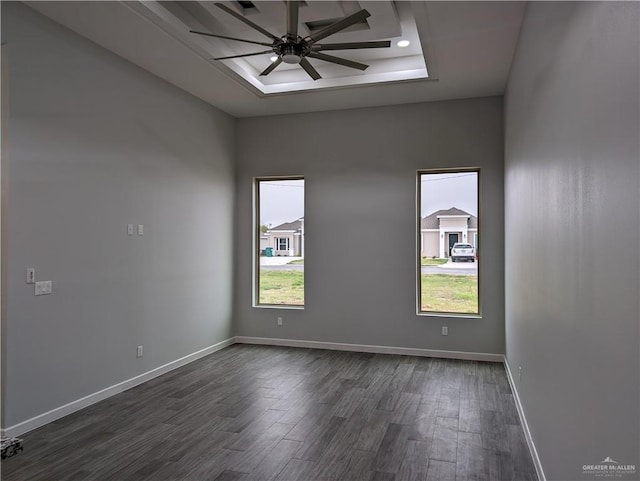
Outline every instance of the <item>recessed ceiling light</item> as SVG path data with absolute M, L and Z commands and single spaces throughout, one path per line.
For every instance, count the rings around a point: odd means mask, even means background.
M 275 62 L 278 58 L 278 56 L 272 56 L 270 59 L 271 62 Z
M 410 41 L 406 40 L 401 40 L 397 42 L 397 46 L 400 47 L 406 47 L 410 45 Z

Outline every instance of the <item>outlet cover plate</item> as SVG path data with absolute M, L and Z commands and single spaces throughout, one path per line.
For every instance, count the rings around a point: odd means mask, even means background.
M 51 294 L 52 292 L 52 281 L 48 280 L 50 281 L 41 281 L 35 282 L 35 294 L 36 296 L 41 295 Z

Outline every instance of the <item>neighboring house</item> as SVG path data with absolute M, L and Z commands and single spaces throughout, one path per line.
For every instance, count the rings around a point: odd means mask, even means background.
M 464 242 L 472 244 L 477 250 L 478 244 L 478 226 L 477 217 L 455 207 L 449 209 L 437 211 L 421 219 L 421 233 L 420 237 L 421 245 L 421 256 L 445 258 L 449 257 L 451 248 L 456 242 Z
M 297 256 L 304 257 L 304 217 L 292 222 L 284 223 L 268 230 L 264 236 L 266 236 L 266 242 L 265 247 L 273 247 L 273 256 Z M 263 244 L 261 235 L 261 249 Z
M 269 238 L 266 233 L 261 232 L 259 238 L 259 246 L 260 252 L 264 251 L 266 247 L 269 247 Z

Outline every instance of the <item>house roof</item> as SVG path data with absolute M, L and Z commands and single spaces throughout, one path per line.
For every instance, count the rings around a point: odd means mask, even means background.
M 439 229 L 439 216 L 469 216 L 468 228 L 477 229 L 477 217 L 472 215 L 467 212 L 462 210 L 455 207 L 452 207 L 448 209 L 439 210 L 421 219 L 421 229 Z
M 302 223 L 304 218 L 302 218 L 292 222 L 286 222 L 270 229 L 268 230 L 273 231 L 297 231 L 301 230 Z

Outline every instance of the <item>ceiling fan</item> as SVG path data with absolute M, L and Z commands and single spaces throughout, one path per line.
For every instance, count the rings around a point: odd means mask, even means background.
M 221 9 L 270 39 L 271 43 L 255 41 L 214 34 L 206 32 L 190 30 L 191 33 L 270 47 L 269 50 L 245 54 L 214 58 L 214 60 L 221 60 L 274 53 L 277 57 L 260 75 L 265 76 L 269 74 L 283 62 L 290 64 L 299 64 L 314 81 L 322 78 L 316 69 L 308 62 L 307 57 L 325 61 L 365 71 L 369 65 L 321 53 L 323 51 L 374 48 L 390 48 L 390 41 L 378 41 L 320 44 L 319 41 L 367 18 L 371 15 L 367 10 L 363 9 L 331 24 L 304 38 L 298 35 L 298 23 L 299 1 L 287 1 L 287 33 L 279 37 L 266 30 L 222 3 L 214 4 Z

